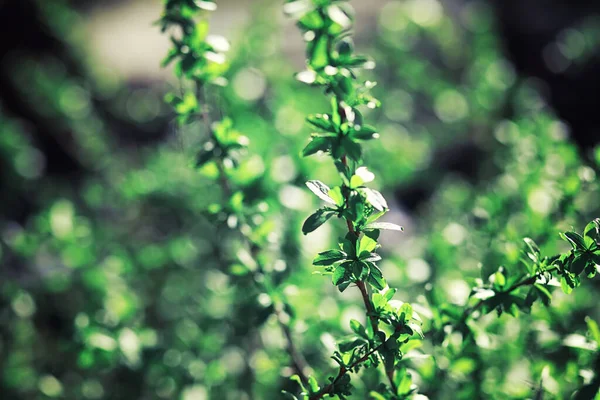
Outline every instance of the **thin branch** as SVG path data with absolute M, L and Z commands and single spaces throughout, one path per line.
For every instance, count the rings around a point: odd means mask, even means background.
M 337 375 L 331 383 L 326 386 L 317 393 L 310 397 L 310 400 L 317 400 L 321 399 L 326 395 L 330 393 L 334 388 L 336 382 L 342 377 L 358 365 L 365 361 L 371 356 L 379 350 L 385 343 L 384 342 L 372 349 L 363 356 L 348 366 L 340 365 L 339 370 Z

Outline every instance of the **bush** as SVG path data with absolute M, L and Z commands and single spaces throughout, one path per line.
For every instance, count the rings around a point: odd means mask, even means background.
M 518 79 L 502 56 L 486 8 L 467 6 L 464 28 L 442 13 L 423 20 L 416 2 L 391 2 L 380 12 L 378 41 L 369 51 L 382 65 L 372 72 L 373 60 L 356 53 L 350 34 L 354 15 L 347 1 L 288 1 L 283 8 L 296 22 L 308 47 L 306 68 L 297 73 L 271 48 L 280 34 L 275 27 L 280 5 L 256 7 L 238 50 L 226 61 L 227 40 L 209 33 L 208 16 L 217 8 L 213 1 L 167 0 L 158 24 L 174 44 L 167 57 L 180 83 L 165 99 L 173 108 L 185 152 L 173 141 L 133 152 L 108 141 L 97 126 L 89 137 L 79 136 L 78 147 L 93 161 L 94 173 L 75 190 L 68 182 L 40 190 L 41 211 L 23 224 L 3 226 L 1 260 L 23 266 L 23 272 L 0 283 L 0 362 L 3 392 L 10 398 L 170 398 L 195 399 L 296 398 L 451 399 L 492 398 L 595 398 L 600 387 L 598 308 L 594 298 L 600 261 L 597 168 L 600 158 L 585 161 L 567 137 L 565 129 L 527 79 Z M 35 152 L 20 124 L 4 115 L 0 149 L 19 177 L 19 154 Z M 481 158 L 467 175 L 441 173 L 438 157 L 458 142 L 474 146 Z M 432 194 L 412 215 L 400 212 L 403 190 L 398 181 L 424 186 Z

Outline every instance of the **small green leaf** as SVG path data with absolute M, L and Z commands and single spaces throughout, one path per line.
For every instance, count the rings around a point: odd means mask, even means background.
M 365 327 L 358 321 L 354 319 L 350 319 L 350 326 L 352 330 L 353 331 L 358 335 L 364 338 L 368 339 L 368 336 Z
M 381 260 L 382 259 L 381 256 L 376 253 L 361 252 L 360 257 L 359 257 L 361 261 L 370 262 L 376 262 Z
M 355 140 L 369 140 L 378 138 L 379 136 L 376 128 L 370 125 L 355 125 L 355 127 L 350 134 L 350 137 Z
M 371 263 L 369 264 L 370 268 L 369 283 L 374 287 L 379 290 L 383 290 L 387 285 L 387 283 L 383 276 L 383 275 L 380 269 L 374 264 Z M 392 295 L 393 297 L 393 292 Z
M 364 235 L 358 240 L 357 245 L 357 250 L 356 254 L 360 256 L 364 251 L 368 254 L 369 254 L 374 251 L 377 247 L 377 241 L 366 235 Z
M 314 45 L 312 47 L 310 51 L 310 66 L 316 70 L 320 70 L 329 64 L 328 49 L 329 37 L 325 34 L 321 34 L 313 40 Z
M 362 185 L 364 182 L 359 176 L 355 175 L 353 175 L 350 180 L 350 188 L 356 188 Z
M 324 252 L 319 253 L 317 257 L 313 261 L 313 265 L 322 266 L 326 266 L 331 265 L 337 262 L 345 259 L 347 255 L 346 253 L 340 250 L 329 250 Z
M 311 393 L 316 393 L 318 392 L 320 388 L 317 381 L 313 376 L 309 376 L 308 381 L 309 386 L 311 391 Z
M 350 264 L 351 263 L 344 263 L 342 264 L 337 266 L 332 276 L 332 282 L 335 286 L 339 285 L 347 280 L 347 271 L 346 266 Z
M 411 305 L 408 303 L 403 303 L 399 309 L 397 313 L 400 321 L 405 321 L 403 322 L 408 323 L 412 317 L 413 313 L 413 309 Z
M 368 224 L 364 229 L 365 230 L 387 230 L 402 231 L 405 229 L 401 226 L 397 225 L 393 223 L 385 222 L 376 222 Z
M 390 300 L 392 299 L 395 294 L 397 290 L 398 289 L 392 288 L 391 288 L 387 290 L 384 295 L 385 299 L 389 301 Z
M 360 281 L 364 280 L 369 276 L 370 270 L 369 265 L 361 261 L 355 261 L 353 262 L 352 263 L 352 272 L 355 278 Z
M 494 278 L 495 278 L 494 282 L 498 287 L 503 288 L 506 284 L 506 277 L 500 270 L 495 273 Z
M 330 143 L 330 138 L 326 137 L 314 137 L 305 147 L 302 152 L 303 157 L 306 157 L 321 151 L 325 152 L 329 150 L 331 142 Z
M 317 10 L 312 10 L 300 18 L 298 22 L 301 27 L 306 30 L 315 30 L 319 29 L 324 26 L 324 21 Z
M 337 186 L 329 190 L 328 195 L 335 203 L 338 206 L 343 206 L 345 201 L 345 200 L 341 191 L 341 188 Z
M 307 116 L 307 121 L 316 127 L 325 131 L 329 132 L 336 133 L 336 128 L 327 114 L 315 114 Z
M 565 294 L 569 294 L 572 292 L 573 288 L 570 284 L 568 279 L 563 276 L 561 278 L 561 288 Z
M 335 215 L 335 211 L 327 209 L 320 209 L 307 218 L 302 227 L 302 231 L 305 235 L 315 230 L 323 224 L 334 215 Z
M 381 193 L 373 189 L 367 188 L 359 188 L 358 191 L 364 195 L 368 203 L 372 205 L 375 209 L 379 211 L 383 211 L 389 208 L 385 199 L 381 194 Z
M 297 383 L 303 391 L 306 391 L 306 389 L 302 381 L 302 380 L 299 375 L 295 374 L 291 376 L 290 379 L 291 380 Z
M 584 237 L 588 237 L 592 239 L 596 240 L 600 239 L 600 218 L 597 218 L 587 224 L 584 230 Z
M 528 238 L 524 238 L 523 240 L 526 244 L 528 249 L 527 253 L 533 262 L 537 263 L 539 260 L 540 249 L 537 245 L 532 239 Z
M 585 319 L 591 337 L 600 347 L 600 329 L 597 322 L 589 316 L 585 318 Z
M 401 395 L 406 395 L 410 392 L 410 388 L 412 384 L 412 378 L 411 374 L 403 370 L 404 373 L 402 377 L 397 384 L 397 390 L 396 394 Z
M 565 240 L 569 241 L 575 250 L 578 250 L 583 251 L 587 249 L 585 245 L 585 243 L 583 237 L 577 233 L 573 232 L 566 232 L 562 235 L 565 239 Z
M 351 281 L 346 281 L 342 283 L 337 285 L 338 289 L 340 292 L 344 292 L 347 287 L 351 284 Z
M 306 182 L 306 186 L 318 197 L 323 200 L 331 204 L 336 204 L 336 201 L 329 196 L 328 194 L 330 190 L 328 186 L 321 182 L 317 180 L 311 180 Z
M 581 274 L 585 268 L 585 267 L 589 260 L 587 256 L 588 255 L 582 254 L 578 256 L 574 256 L 569 265 L 569 268 L 570 272 L 577 276 Z

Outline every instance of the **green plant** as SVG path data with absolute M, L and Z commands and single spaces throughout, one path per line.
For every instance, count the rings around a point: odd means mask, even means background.
M 339 248 L 322 252 L 312 261 L 322 275 L 331 275 L 333 284 L 342 292 L 352 284 L 360 290 L 369 322 L 366 327 L 354 319 L 350 324 L 355 335 L 338 343 L 339 350 L 332 357 L 339 365 L 338 374 L 329 378 L 330 383 L 322 386 L 311 376 L 308 385 L 301 385 L 303 399 L 320 399 L 327 395 L 343 398 L 352 394 L 349 372 L 357 372 L 364 367 L 383 365 L 390 386 L 381 385 L 369 395 L 376 399 L 403 399 L 416 397 L 416 390 L 402 355 L 415 346 L 415 339 L 424 338 L 420 325 L 421 319 L 409 304 L 392 300 L 396 290 L 389 287 L 376 263 L 382 258 L 374 251 L 380 247 L 377 241 L 382 229 L 402 230 L 398 225 L 376 221 L 389 210 L 382 194 L 363 185 L 374 179 L 374 175 L 363 165 L 361 142 L 378 138 L 377 129 L 365 122 L 359 106 L 374 108 L 380 103 L 367 93 L 375 84 L 369 81 L 363 83 L 358 80 L 358 70 L 375 65 L 367 57 L 356 55 L 349 34 L 352 27 L 353 9 L 344 1 L 329 0 L 317 1 L 302 0 L 285 3 L 284 10 L 296 19 L 307 43 L 307 69 L 295 76 L 303 83 L 322 88 L 331 99 L 331 113 L 309 115 L 307 120 L 317 131 L 303 150 L 303 157 L 322 152 L 331 156 L 343 183 L 332 188 L 317 180 L 308 181 L 306 185 L 316 195 L 328 204 L 307 218 L 302 228 L 304 234 L 310 233 L 334 216 L 345 220 L 349 233 L 339 241 Z M 481 283 L 472 290 L 470 297 L 478 300 L 458 315 L 447 315 L 441 325 L 450 328 L 442 330 L 449 334 L 457 330 L 469 335 L 468 319 L 496 310 L 499 316 L 505 311 L 517 317 L 519 310 L 529 311 L 536 299 L 549 306 L 551 297 L 548 287 L 555 273 L 560 276 L 563 292 L 569 293 L 580 284 L 579 276 L 583 271 L 590 278 L 596 276 L 600 263 L 599 236 L 600 220 L 594 220 L 587 225 L 583 236 L 568 231 L 562 236 L 573 245 L 572 251 L 553 257 L 541 257 L 539 249 L 533 240 L 525 239 L 527 260 L 522 260 L 527 269 L 506 277 L 506 269 L 501 267 L 491 276 L 488 284 Z M 529 286 L 526 297 L 519 296 L 518 291 Z

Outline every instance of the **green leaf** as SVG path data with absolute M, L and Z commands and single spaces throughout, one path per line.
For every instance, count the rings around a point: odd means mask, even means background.
M 379 136 L 376 128 L 370 125 L 355 125 L 355 128 L 350 132 L 350 137 L 355 140 L 369 140 L 378 138 Z
M 329 196 L 328 194 L 330 190 L 328 186 L 321 182 L 317 180 L 311 180 L 306 182 L 306 186 L 318 197 L 323 200 L 331 204 L 336 204 L 336 201 Z
M 381 294 L 376 292 L 372 294 L 373 307 L 374 305 L 375 310 L 379 310 L 384 309 L 387 304 L 387 300 L 389 300 Z
M 352 263 L 352 272 L 355 278 L 360 281 L 364 280 L 369 276 L 370 270 L 369 265 L 361 261 L 355 261 L 353 262 Z
M 523 240 L 526 244 L 528 250 L 527 254 L 531 260 L 536 264 L 539 260 L 540 249 L 537 245 L 532 239 L 528 238 L 524 238 Z
M 400 375 L 400 379 L 397 379 L 396 382 L 397 390 L 396 394 L 401 395 L 406 395 L 410 393 L 411 389 L 410 390 L 412 383 L 412 377 L 410 373 L 405 370 L 401 370 L 396 373 Z
M 356 258 L 356 248 L 354 244 L 355 238 L 356 238 L 354 234 L 348 233 L 345 238 L 341 239 L 341 242 L 340 240 L 342 250 L 347 254 L 349 259 L 352 259 Z
M 313 40 L 314 44 L 310 50 L 310 66 L 316 70 L 320 70 L 329 64 L 328 49 L 329 37 L 325 34 L 321 34 Z
M 564 276 L 562 276 L 561 279 L 561 288 L 565 294 L 569 294 L 572 292 L 573 288 L 570 284 L 568 279 Z
M 303 391 L 306 391 L 306 389 L 302 381 L 302 380 L 299 375 L 295 374 L 291 376 L 290 379 L 291 380 L 297 383 Z
M 336 128 L 332 122 L 328 114 L 314 114 L 307 117 L 307 121 L 316 127 L 325 131 L 335 133 L 337 132 Z
M 413 309 L 411 305 L 408 303 L 403 303 L 399 309 L 397 313 L 398 316 L 400 321 L 405 321 L 403 322 L 408 323 L 412 317 L 413 313 Z
M 304 223 L 302 227 L 302 231 L 305 235 L 315 230 L 333 216 L 336 212 L 332 210 L 326 209 L 320 209 L 308 217 Z
M 328 195 L 335 203 L 338 206 L 343 206 L 345 202 L 345 200 L 341 191 L 341 188 L 337 186 L 329 190 Z
M 388 206 L 386 201 L 382 194 L 376 190 L 368 188 L 359 188 L 358 191 L 365 196 L 366 199 L 376 210 L 381 211 L 387 210 Z
M 382 216 L 387 212 L 387 210 L 384 210 L 380 211 L 372 212 L 368 217 L 366 221 L 367 224 L 370 225 Z M 380 229 L 378 228 L 372 228 L 375 229 Z
M 366 235 L 364 235 L 358 240 L 357 245 L 357 250 L 356 254 L 360 256 L 364 251 L 368 254 L 369 254 L 374 251 L 377 247 L 377 241 Z
M 506 277 L 500 270 L 495 273 L 494 278 L 495 278 L 494 282 L 498 287 L 503 288 L 506 284 Z
M 347 280 L 349 281 L 342 282 L 342 283 L 337 285 L 338 289 L 340 292 L 344 292 L 347 287 L 351 284 L 351 281 Z
M 302 152 L 303 157 L 306 157 L 316 153 L 319 151 L 327 152 L 329 150 L 331 142 L 329 137 L 314 137 L 305 147 Z
M 385 222 L 375 222 L 369 224 L 365 226 L 364 230 L 389 230 L 400 231 L 404 231 L 404 227 L 397 225 L 393 223 Z
M 319 29 L 324 26 L 324 21 L 317 10 L 314 10 L 307 13 L 297 21 L 304 30 L 315 30 Z
M 313 376 L 309 376 L 308 381 L 309 386 L 311 391 L 311 393 L 316 393 L 318 392 L 320 388 L 317 381 Z
M 578 256 L 574 256 L 574 257 L 569 264 L 569 271 L 575 275 L 577 275 L 576 276 L 581 274 L 585 268 L 585 267 L 589 260 L 589 258 L 584 254 Z
M 566 239 L 565 240 L 569 241 L 575 250 L 578 250 L 583 251 L 587 249 L 583 237 L 577 233 L 573 232 L 565 232 L 562 237 Z
M 600 328 L 595 320 L 588 316 L 585 319 L 591 337 L 600 347 Z
M 370 268 L 369 283 L 378 290 L 383 290 L 387 285 L 387 283 L 383 276 L 382 272 L 375 264 L 371 263 L 369 264 Z M 393 292 L 392 295 L 393 297 Z
M 344 263 L 342 264 L 337 266 L 332 276 L 332 283 L 337 286 L 346 281 L 348 272 L 346 268 L 346 267 L 350 265 L 350 263 Z
M 352 330 L 353 331 L 358 335 L 364 338 L 368 339 L 368 336 L 365 327 L 358 321 L 354 319 L 350 319 L 350 326 Z
M 376 262 L 381 260 L 382 259 L 381 256 L 376 253 L 372 252 L 373 253 L 364 252 L 362 253 L 361 253 L 359 258 L 361 261 L 370 262 Z
M 347 29 L 349 29 L 352 25 L 353 20 L 353 16 L 351 12 L 352 9 L 348 7 L 343 7 L 343 4 L 335 4 L 327 7 L 327 16 L 339 27 L 330 27 L 330 34 L 336 35 Z
M 369 397 L 370 395 L 371 400 L 386 400 L 386 398 L 380 394 L 374 391 L 370 391 L 372 392 L 369 392 Z
M 391 288 L 387 290 L 384 295 L 385 299 L 389 301 L 390 300 L 392 299 L 395 294 L 397 290 L 398 289 L 392 288 Z
M 347 255 L 346 253 L 340 250 L 329 250 L 324 252 L 319 253 L 317 257 L 313 261 L 313 265 L 322 266 L 326 266 L 331 265 L 337 262 L 345 259 Z
M 584 237 L 588 237 L 592 239 L 596 240 L 600 239 L 600 218 L 597 218 L 587 224 L 584 230 Z

